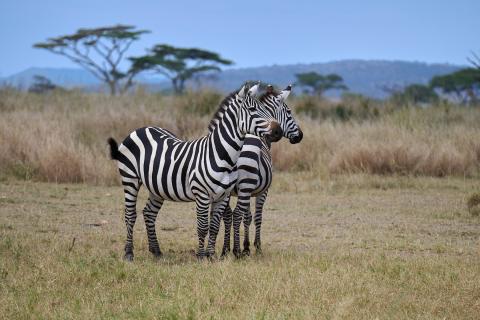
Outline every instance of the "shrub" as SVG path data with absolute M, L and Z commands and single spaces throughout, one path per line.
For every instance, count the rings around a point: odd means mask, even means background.
M 474 193 L 468 198 L 467 202 L 467 206 L 470 213 L 474 216 L 479 216 L 480 214 L 480 193 Z

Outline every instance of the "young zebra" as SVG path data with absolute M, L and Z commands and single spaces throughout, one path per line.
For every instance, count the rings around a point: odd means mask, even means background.
M 258 84 L 247 90 L 246 86 L 225 98 L 211 123 L 212 130 L 208 135 L 193 141 L 182 141 L 167 130 L 156 127 L 146 127 L 135 130 L 118 146 L 114 139 L 109 138 L 112 159 L 117 160 L 125 195 L 125 219 L 127 234 L 124 259 L 133 261 L 133 229 L 136 219 L 136 202 L 139 189 L 142 184 L 149 190 L 149 198 L 143 212 L 149 243 L 149 251 L 155 256 L 162 256 L 155 230 L 155 220 L 164 200 L 179 201 L 195 201 L 197 214 L 198 256 L 201 258 L 205 256 L 204 242 L 208 231 L 210 231 L 207 255 L 214 255 L 216 236 L 218 232 L 221 214 L 225 208 L 223 200 L 235 185 L 238 175 L 236 164 L 247 133 L 262 136 L 266 134 L 279 133 L 281 129 L 277 122 L 267 120 L 259 116 L 258 112 L 264 107 L 260 102 L 252 97 L 258 89 Z M 214 213 L 209 230 L 208 211 L 211 202 Z
M 244 242 L 244 254 L 250 254 L 249 229 L 252 220 L 252 216 L 250 210 L 250 199 L 252 195 L 256 197 L 255 223 L 256 231 L 254 245 L 259 253 L 261 250 L 261 242 L 260 238 L 263 206 L 266 200 L 269 188 L 272 181 L 272 162 L 270 148 L 272 142 L 278 141 L 267 136 L 263 138 L 259 138 L 254 136 L 248 136 L 245 140 L 237 165 L 239 173 L 237 184 L 232 193 L 238 197 L 236 208 L 233 213 L 234 231 L 234 253 L 237 258 L 240 254 L 240 245 L 239 232 L 242 215 L 244 218 L 244 229 L 245 233 Z M 263 117 L 276 119 L 282 128 L 283 136 L 289 139 L 292 144 L 298 143 L 303 139 L 303 134 L 292 114 L 290 109 L 285 102 L 291 91 L 291 85 L 279 93 L 274 91 L 272 86 L 268 86 L 267 91 L 259 100 L 266 106 L 262 111 L 269 114 L 261 114 Z M 222 256 L 226 255 L 230 250 L 230 233 L 232 221 L 232 210 L 227 203 L 223 216 L 225 227 L 224 246 L 222 250 Z M 230 198 L 229 196 L 225 201 L 228 203 Z

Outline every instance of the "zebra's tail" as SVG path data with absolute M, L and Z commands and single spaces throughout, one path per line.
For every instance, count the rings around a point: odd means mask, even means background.
M 118 145 L 116 141 L 111 137 L 108 139 L 108 143 L 110 147 L 110 155 L 112 160 L 119 160 L 119 157 L 120 153 L 118 150 Z

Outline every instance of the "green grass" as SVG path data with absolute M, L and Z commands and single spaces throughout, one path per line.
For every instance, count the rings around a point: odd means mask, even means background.
M 263 255 L 237 260 L 230 257 L 222 261 L 197 261 L 192 251 L 196 248 L 194 204 L 166 203 L 157 220 L 157 230 L 164 257 L 157 261 L 150 256 L 142 216 L 138 217 L 135 232 L 135 262 L 127 263 L 122 260 L 125 231 L 122 214 L 122 189 L 118 187 L 38 183 L 7 180 L 0 183 L 0 318 L 11 319 L 77 318 L 94 319 L 133 319 L 148 318 L 171 319 L 239 318 L 272 319 L 403 319 L 476 319 L 480 313 L 480 218 L 470 215 L 466 204 L 470 193 L 479 191 L 478 179 L 389 177 L 361 175 L 337 176 L 322 180 L 301 173 L 293 174 L 277 174 L 265 209 L 263 229 Z M 218 240 L 217 253 L 221 250 L 222 240 Z M 290 181 L 303 181 L 294 185 Z

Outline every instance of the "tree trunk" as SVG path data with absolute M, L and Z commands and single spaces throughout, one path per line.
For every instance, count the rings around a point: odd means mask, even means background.
M 470 88 L 466 90 L 467 92 L 467 94 L 469 98 L 469 104 L 472 105 L 476 105 L 477 103 L 477 97 L 473 89 L 471 88 Z
M 178 95 L 182 94 L 184 90 L 184 86 L 185 80 L 178 78 L 174 78 L 172 79 L 172 83 L 173 89 L 175 94 Z
M 177 78 L 173 78 L 172 80 L 171 78 L 173 90 L 175 94 L 179 94 L 178 81 L 178 79 Z
M 184 93 L 185 85 L 185 79 L 180 79 L 179 90 L 178 94 L 180 94 Z
M 108 83 L 110 91 L 110 94 L 113 96 L 115 96 L 117 92 L 116 83 L 115 81 L 109 81 Z

